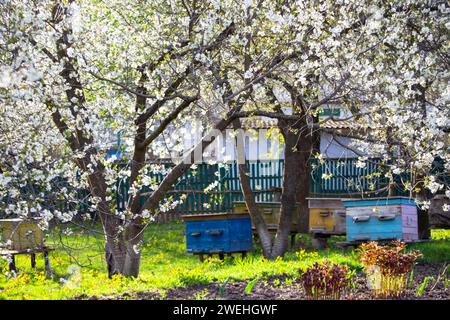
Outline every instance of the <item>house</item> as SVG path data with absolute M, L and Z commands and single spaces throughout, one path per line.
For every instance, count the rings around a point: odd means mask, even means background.
M 280 140 L 278 135 L 277 124 L 277 119 L 265 117 L 254 117 L 250 118 L 243 118 L 241 121 L 244 137 L 245 158 L 249 161 L 272 161 L 284 159 L 284 146 Z M 368 156 L 363 151 L 352 145 L 352 139 L 345 137 L 345 133 L 352 128 L 353 124 L 350 120 L 345 120 L 351 116 L 342 108 L 325 109 L 319 116 L 319 120 L 325 120 L 321 127 L 328 130 L 320 133 L 320 152 L 327 158 L 339 158 L 343 159 L 352 158 L 357 158 L 360 156 Z M 217 138 L 205 151 L 204 162 L 226 162 L 231 163 L 237 160 L 236 149 L 236 142 L 234 130 L 230 127 Z M 196 129 L 202 126 L 195 124 L 190 124 L 185 132 L 194 132 L 185 136 L 184 147 L 185 152 L 188 152 L 202 137 L 204 133 L 202 129 Z

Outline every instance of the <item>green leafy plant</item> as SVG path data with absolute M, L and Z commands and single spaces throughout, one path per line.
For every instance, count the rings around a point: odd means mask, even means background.
M 204 289 L 204 290 L 194 295 L 194 299 L 197 300 L 205 300 L 208 294 L 209 294 L 209 290 L 208 289 Z
M 365 268 L 369 287 L 376 297 L 397 297 L 403 294 L 407 286 L 408 278 L 408 274 L 412 271 L 416 261 L 421 255 L 419 251 L 403 252 L 406 247 L 405 243 L 396 240 L 389 245 L 380 245 L 376 242 L 363 243 L 359 249 L 360 253 L 360 259 Z
M 256 278 L 252 280 L 248 282 L 248 283 L 245 288 L 245 293 L 247 294 L 251 294 L 253 288 L 256 283 L 258 282 L 259 278 Z
M 421 297 L 426 289 L 430 282 L 434 280 L 434 277 L 428 276 L 424 278 L 422 282 L 419 286 L 417 290 L 416 295 L 417 297 Z
M 450 279 L 446 278 L 444 278 L 443 281 L 444 287 L 447 288 L 450 286 Z
M 301 277 L 302 284 L 308 299 L 323 300 L 333 299 L 336 300 L 342 297 L 349 285 L 349 271 L 346 265 L 332 264 L 329 260 L 325 260 L 320 263 L 316 262 L 303 273 Z
M 218 286 L 218 292 L 220 296 L 223 296 L 224 294 L 225 288 L 229 281 L 229 279 L 225 279 L 225 280 L 221 282 Z
M 272 281 L 274 282 L 272 283 L 274 287 L 280 287 L 281 283 L 280 279 L 276 279 Z
M 354 269 L 350 271 L 349 270 L 348 274 L 349 286 L 350 286 L 354 289 L 356 289 L 357 283 L 355 280 L 356 271 L 358 270 Z
M 307 252 L 307 251 L 303 249 L 296 252 L 295 253 L 297 259 L 302 260 L 311 259 L 315 259 L 318 257 L 318 253 L 314 251 L 312 252 Z
M 414 276 L 414 270 L 411 270 L 409 277 L 408 286 L 411 287 L 413 286 Z
M 209 283 L 210 279 L 206 276 L 205 275 L 198 272 L 197 273 L 195 269 L 191 271 L 182 273 L 178 276 L 178 284 L 185 287 L 198 284 L 205 284 Z
M 286 286 L 291 286 L 295 283 L 296 279 L 296 277 L 289 277 L 285 279 L 284 284 Z

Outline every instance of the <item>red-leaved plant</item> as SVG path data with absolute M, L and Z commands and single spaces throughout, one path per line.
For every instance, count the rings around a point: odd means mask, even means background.
M 376 297 L 396 297 L 402 295 L 406 289 L 407 283 L 408 275 L 412 270 L 418 257 L 422 255 L 419 251 L 403 252 L 406 247 L 406 243 L 396 240 L 389 245 L 380 245 L 376 242 L 370 242 L 362 244 L 359 249 L 360 253 L 360 259 L 365 268 L 368 279 L 368 285 Z
M 325 260 L 320 263 L 316 262 L 302 274 L 301 279 L 304 288 L 308 299 L 323 300 L 327 300 L 331 299 L 336 300 L 341 299 L 349 285 L 349 274 L 347 266 L 336 264 L 332 264 L 329 260 Z

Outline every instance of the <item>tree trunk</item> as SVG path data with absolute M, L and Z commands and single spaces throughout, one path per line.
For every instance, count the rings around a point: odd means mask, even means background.
M 425 240 L 430 239 L 431 235 L 431 231 L 429 221 L 429 215 L 428 210 L 423 210 L 418 208 L 418 238 L 421 240 Z M 416 198 L 420 200 L 420 201 L 424 201 L 428 200 L 427 193 L 425 188 L 422 183 L 420 191 L 416 194 Z
M 248 169 L 245 163 L 244 140 L 240 131 L 236 136 L 238 164 L 240 181 L 246 205 L 261 242 L 264 257 L 274 259 L 285 254 L 288 248 L 289 237 L 293 219 L 296 215 L 296 198 L 299 196 L 298 189 L 299 184 L 303 188 L 302 192 L 307 192 L 303 197 L 304 201 L 309 191 L 308 183 L 309 179 L 309 172 L 308 161 L 311 148 L 311 143 L 312 139 L 304 137 L 304 143 L 299 143 L 299 136 L 293 128 L 296 124 L 280 121 L 286 147 L 285 154 L 285 164 L 282 189 L 280 218 L 276 235 L 273 242 L 263 218 L 258 210 L 253 192 L 251 189 L 248 174 Z M 308 223 L 308 219 L 307 202 L 306 204 L 306 210 L 301 211 L 306 213 L 306 219 L 303 213 L 298 223 L 307 229 Z M 233 125 L 235 130 L 241 129 L 240 120 L 234 120 Z M 306 176 L 307 182 L 303 185 L 298 182 L 304 180 Z M 304 170 L 299 170 L 299 164 L 304 166 Z M 306 149 L 298 149 L 300 144 Z
M 104 250 L 108 274 L 110 278 L 116 274 L 121 274 L 124 266 L 125 260 L 125 246 L 123 240 L 120 235 L 120 232 L 115 226 L 108 223 L 103 223 L 104 229 L 106 236 Z
M 90 172 L 88 165 L 92 165 L 95 171 L 88 176 L 89 188 L 93 197 L 99 199 L 97 207 L 105 235 L 105 245 L 104 249 L 108 272 L 109 277 L 122 272 L 125 259 L 125 245 L 124 240 L 120 231 L 122 221 L 111 212 L 106 196 L 107 186 L 105 178 L 105 167 L 100 163 L 95 163 L 91 160 L 98 152 L 93 145 L 93 139 L 89 133 L 77 128 L 70 131 L 68 124 L 62 116 L 58 108 L 48 101 L 47 104 L 52 112 L 52 119 L 62 136 L 65 137 L 72 151 L 77 153 L 88 148 L 86 155 L 76 161 L 77 166 L 84 172 Z M 69 40 L 71 32 L 71 30 L 64 30 L 56 42 L 57 60 L 62 63 L 63 67 L 60 75 L 67 83 L 65 90 L 66 97 L 69 102 L 69 109 L 72 115 L 76 119 L 80 115 L 80 111 L 86 111 L 84 104 L 85 98 L 82 85 L 79 79 L 80 78 L 76 67 L 77 63 L 76 58 L 69 56 L 67 50 L 71 44 Z M 56 3 L 52 11 L 52 19 L 55 22 L 61 19 L 58 12 L 66 10 L 60 3 Z M 83 117 L 84 122 L 89 124 L 89 119 Z
M 246 164 L 244 144 L 244 140 L 242 132 L 240 119 L 235 119 L 233 123 L 234 130 L 238 131 L 236 138 L 236 148 L 238 168 L 241 187 L 246 205 L 252 221 L 255 227 L 260 240 L 263 251 L 263 255 L 266 259 L 271 257 L 272 241 L 270 233 L 269 233 L 265 222 L 256 204 L 254 193 L 251 189 L 248 168 Z
M 141 249 L 143 241 L 143 233 L 145 226 L 142 220 L 142 207 L 140 199 L 141 197 L 141 190 L 138 190 L 135 196 L 130 195 L 128 202 L 131 214 L 130 221 L 127 226 L 126 231 L 126 253 L 124 265 L 122 273 L 125 277 L 138 277 L 140 267 Z M 142 168 L 145 167 L 147 147 L 140 147 L 146 137 L 146 122 L 138 119 L 136 124 L 137 126 L 137 130 L 134 142 L 134 152 L 131 167 L 131 172 L 129 185 L 133 186 L 141 173 Z M 136 111 L 145 107 L 145 98 L 138 96 L 136 100 Z M 145 94 L 148 92 L 141 86 L 140 91 Z
M 309 210 L 307 198 L 310 196 L 311 168 L 310 159 L 312 154 L 316 152 L 320 152 L 320 134 L 317 130 L 313 132 L 306 132 L 298 137 L 298 147 L 300 151 L 299 159 L 297 161 L 297 168 L 299 171 L 297 189 L 297 194 L 296 198 L 298 206 L 297 227 L 297 231 L 300 233 L 309 233 Z M 313 119 L 314 123 L 318 121 L 318 119 Z M 304 125 L 306 128 L 306 123 Z
M 92 174 L 88 177 L 91 194 L 95 197 L 101 199 L 97 206 L 97 207 L 105 235 L 105 246 L 104 248 L 107 267 L 109 278 L 113 275 L 122 273 L 125 260 L 125 243 L 121 231 L 121 227 L 122 223 L 121 219 L 113 214 L 110 209 L 109 204 L 106 200 L 106 194 L 107 186 L 104 177 L 104 169 L 102 165 L 98 165 L 97 169 L 94 174 Z M 84 167 L 84 163 L 79 163 L 80 167 Z
M 297 189 L 296 199 L 298 205 L 297 214 L 298 212 L 297 221 L 297 231 L 300 233 L 309 233 L 309 215 L 308 198 L 310 194 L 310 182 L 311 174 L 310 157 L 314 149 L 314 139 L 317 136 L 308 134 L 298 137 L 299 141 L 298 146 L 299 152 L 295 161 L 298 172 Z
M 297 231 L 300 233 L 309 233 L 309 213 L 308 202 L 310 178 L 310 170 L 309 157 L 303 154 L 297 158 L 300 158 L 297 164 L 298 175 L 297 184 L 296 203 L 297 201 L 297 215 L 295 219 L 297 223 Z
M 141 221 L 137 221 L 131 223 L 127 229 L 127 241 L 126 256 L 122 274 L 126 277 L 136 277 L 139 275 L 140 265 L 141 249 L 143 241 L 144 232 L 145 225 Z
M 299 176 L 299 172 L 297 162 L 300 158 L 301 153 L 296 148 L 298 135 L 293 132 L 290 132 L 290 127 L 281 129 L 285 142 L 285 164 L 283 176 L 280 219 L 271 254 L 272 259 L 284 255 L 288 248 L 288 243 L 292 222 L 295 215 L 295 211 L 297 187 Z M 280 121 L 281 125 L 284 126 L 284 121 Z

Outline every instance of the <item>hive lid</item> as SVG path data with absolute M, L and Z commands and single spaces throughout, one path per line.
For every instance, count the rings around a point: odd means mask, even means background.
M 0 219 L 0 224 L 4 222 L 8 223 L 9 222 L 17 223 L 24 222 L 36 222 L 40 220 L 42 220 L 43 219 L 38 217 L 35 217 L 31 218 L 16 218 Z
M 225 212 L 223 213 L 205 214 L 185 215 L 181 216 L 184 221 L 205 220 L 216 220 L 235 219 L 250 218 L 249 214 L 245 213 L 233 213 Z
M 341 201 L 356 200 L 353 198 L 349 198 L 333 197 L 307 197 L 304 199 L 309 200 L 337 200 Z
M 277 207 L 281 206 L 281 201 L 262 201 L 257 201 L 256 204 L 257 205 L 278 206 Z M 245 201 L 233 201 L 233 204 L 245 204 Z M 295 206 L 299 206 L 300 204 L 301 203 L 297 202 L 296 201 Z
M 410 205 L 416 205 L 415 200 L 407 197 L 392 197 L 388 198 L 384 197 L 378 197 L 380 198 L 357 199 L 342 199 L 343 205 L 346 207 L 370 206 L 374 206 L 395 205 L 401 204 Z
M 258 206 L 258 204 L 274 204 L 279 205 L 282 203 L 279 201 L 257 201 L 255 202 Z M 244 204 L 247 202 L 243 201 L 233 201 L 234 204 Z

